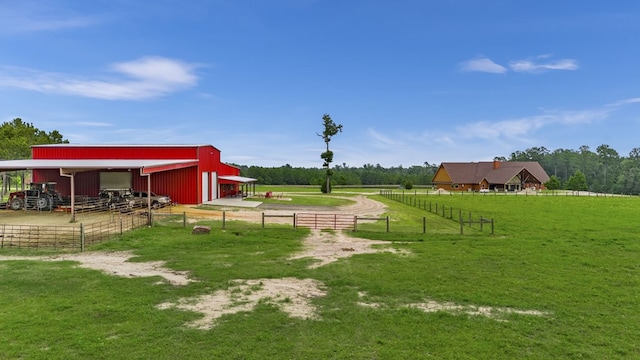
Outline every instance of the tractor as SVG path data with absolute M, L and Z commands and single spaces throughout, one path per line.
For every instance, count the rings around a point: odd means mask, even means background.
M 27 209 L 50 210 L 59 205 L 63 204 L 63 198 L 55 189 L 56 182 L 44 182 L 40 183 L 31 183 L 29 190 L 18 191 L 10 193 L 6 207 L 14 210 Z

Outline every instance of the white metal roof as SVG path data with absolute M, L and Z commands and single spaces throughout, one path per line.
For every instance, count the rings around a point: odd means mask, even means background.
M 143 168 L 187 164 L 198 160 L 189 159 L 177 160 L 105 160 L 97 159 L 75 160 L 55 159 L 57 160 L 29 159 L 17 160 L 0 161 L 0 170 L 21 170 L 44 169 L 63 169 L 71 171 L 83 171 L 99 169 L 120 169 Z
M 217 177 L 220 179 L 232 181 L 237 182 L 246 183 L 255 182 L 258 180 L 257 179 L 239 176 L 225 175 Z
M 31 147 L 152 147 L 150 148 L 157 147 L 169 148 L 172 147 L 194 147 L 215 146 L 208 144 L 76 144 L 64 143 L 62 144 L 49 144 L 31 145 Z

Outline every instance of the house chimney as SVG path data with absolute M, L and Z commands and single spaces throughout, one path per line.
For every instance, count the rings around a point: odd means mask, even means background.
M 501 167 L 501 163 L 500 160 L 494 160 L 493 163 L 493 169 L 497 169 Z

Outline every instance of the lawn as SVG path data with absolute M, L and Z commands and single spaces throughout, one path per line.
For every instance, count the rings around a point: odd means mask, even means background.
M 350 235 L 397 241 L 391 247 L 405 251 L 400 254 L 383 253 L 356 255 L 310 270 L 311 259 L 289 260 L 290 255 L 300 251 L 308 230 L 273 225 L 262 231 L 259 225 L 228 221 L 224 231 L 218 222 L 203 223 L 212 226 L 212 234 L 192 236 L 189 228 L 162 226 L 140 229 L 89 250 L 129 250 L 139 256 L 132 261 L 163 261 L 174 271 L 188 271 L 196 281 L 185 286 L 158 284 L 159 277 L 123 278 L 76 266 L 76 262 L 0 261 L 0 358 L 53 359 L 93 358 L 98 359 L 216 359 L 593 359 L 640 358 L 640 249 L 637 218 L 640 211 L 640 198 L 437 196 L 423 194 L 424 199 L 496 219 L 495 235 L 475 232 L 462 236 L 455 232 L 423 234 L 418 231 L 403 231 L 403 225 L 426 217 L 428 223 L 457 226 L 457 222 L 378 196 L 373 197 L 390 205 L 387 215 L 396 220 L 389 234 L 374 226 Z M 254 310 L 224 315 L 208 330 L 189 328 L 184 324 L 201 318 L 202 314 L 178 309 L 160 310 L 158 304 L 227 289 L 235 279 L 278 279 L 283 278 L 314 279 L 321 283 L 326 294 L 310 299 L 318 316 L 308 319 L 292 317 L 269 301 L 261 301 Z M 516 309 L 536 311 L 541 316 L 505 311 L 497 318 L 460 311 L 427 311 L 411 304 L 431 303 L 450 304 L 450 309 Z M 2 250 L 0 256 L 13 252 Z

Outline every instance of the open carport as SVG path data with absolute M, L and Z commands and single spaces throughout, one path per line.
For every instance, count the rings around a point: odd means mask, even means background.
M 0 162 L 0 171 L 40 170 L 45 171 L 55 170 L 59 175 L 58 179 L 61 189 L 68 189 L 71 204 L 70 207 L 71 221 L 75 221 L 76 207 L 76 178 L 79 174 L 87 172 L 99 172 L 103 170 L 110 173 L 131 173 L 132 169 L 142 177 L 146 178 L 146 191 L 151 194 L 153 175 L 164 171 L 192 167 L 197 165 L 194 161 L 188 160 L 44 160 L 28 159 L 26 160 L 20 160 L 4 161 Z M 151 197 L 147 197 L 147 206 L 149 213 L 151 210 Z

